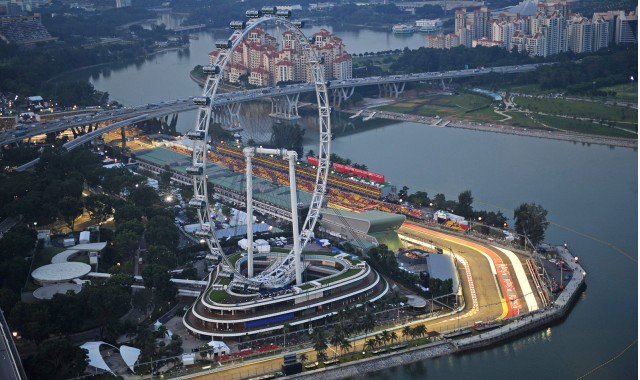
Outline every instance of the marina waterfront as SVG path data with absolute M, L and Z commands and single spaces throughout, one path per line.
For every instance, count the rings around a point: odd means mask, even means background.
M 382 127 L 337 137 L 332 142 L 332 151 L 355 162 L 366 164 L 370 170 L 385 174 L 388 180 L 400 188 L 405 185 L 413 192 L 423 189 L 431 196 L 440 191 L 452 199 L 467 188 L 473 191 L 475 209 L 501 210 L 508 218 L 513 216 L 513 209 L 523 202 L 536 202 L 548 210 L 550 223 L 546 241 L 559 244 L 566 242 L 573 254 L 578 255 L 587 273 L 587 288 L 565 321 L 546 330 L 542 330 L 495 347 L 458 356 L 446 356 L 386 370 L 368 378 L 379 379 L 494 378 L 517 377 L 522 379 L 555 378 L 577 378 L 617 355 L 637 339 L 638 301 L 637 273 L 638 219 L 638 159 L 637 150 L 447 128 L 437 128 L 410 122 L 394 122 Z M 170 51 L 124 66 L 89 69 L 79 74 L 90 78 L 98 90 L 108 91 L 113 99 L 127 105 L 146 103 L 197 95 L 201 90 L 189 77 L 189 71 L 197 64 L 204 64 L 217 36 L 228 36 L 228 31 L 198 33 L 199 40 L 192 40 L 189 52 Z M 336 30 L 351 53 L 407 47 L 406 40 L 396 40 L 392 33 L 361 30 L 351 32 Z M 638 352 L 636 344 L 614 361 L 595 372 L 592 378 L 636 378 Z M 193 113 L 180 114 L 179 129 L 185 131 L 193 127 L 195 117 Z M 254 108 L 248 108 L 247 123 L 270 120 Z M 305 150 L 318 148 L 310 143 Z M 315 131 L 308 131 L 307 136 L 315 135 Z M 415 33 L 412 38 L 424 38 Z

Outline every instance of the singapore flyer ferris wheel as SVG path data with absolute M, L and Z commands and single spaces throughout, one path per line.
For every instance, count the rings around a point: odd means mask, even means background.
M 318 57 L 307 38 L 301 31 L 302 23 L 289 21 L 290 11 L 283 11 L 273 7 L 266 7 L 261 10 L 251 10 L 245 13 L 249 21 L 232 21 L 230 27 L 233 31 L 230 37 L 226 40 L 216 43 L 217 55 L 212 65 L 203 67 L 203 72 L 208 75 L 201 96 L 193 98 L 198 107 L 195 128 L 187 134 L 193 141 L 192 165 L 186 169 L 193 179 L 194 198 L 189 201 L 189 206 L 197 211 L 199 228 L 195 235 L 205 240 L 211 253 L 222 258 L 218 271 L 222 268 L 233 273 L 233 285 L 246 289 L 277 288 L 288 285 L 294 281 L 299 286 L 302 281 L 303 263 L 300 252 L 313 236 L 312 232 L 318 219 L 326 190 L 329 167 L 331 132 L 329 98 L 324 73 L 322 57 Z M 210 123 L 216 111 L 215 104 L 220 83 L 230 63 L 231 56 L 234 50 L 253 29 L 264 24 L 276 26 L 289 32 L 303 57 L 302 62 L 306 65 L 307 81 L 314 84 L 318 111 L 319 135 L 318 162 L 308 215 L 300 227 L 298 223 L 295 172 L 297 153 L 283 149 L 268 149 L 253 147 L 243 148 L 247 167 L 246 180 L 247 238 L 248 242 L 246 275 L 242 273 L 225 257 L 215 233 L 215 227 L 210 210 L 207 180 L 207 161 Z M 265 269 L 258 273 L 254 273 L 253 260 L 253 250 L 252 215 L 253 205 L 251 171 L 251 158 L 260 154 L 278 155 L 289 161 L 289 176 L 291 211 L 291 219 L 293 234 L 293 247 L 287 255 L 274 261 Z

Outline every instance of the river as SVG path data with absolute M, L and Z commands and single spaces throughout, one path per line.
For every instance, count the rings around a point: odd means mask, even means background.
M 489 349 L 459 356 L 450 356 L 395 368 L 366 377 L 370 379 L 517 378 L 522 379 L 577 378 L 620 353 L 637 338 L 638 304 L 637 248 L 638 244 L 638 158 L 636 150 L 465 130 L 432 127 L 409 122 L 400 122 L 350 135 L 339 135 L 332 142 L 332 151 L 355 162 L 367 164 L 370 170 L 385 174 L 388 180 L 399 187 L 408 186 L 411 193 L 422 189 L 432 196 L 441 191 L 450 199 L 466 189 L 472 189 L 475 209 L 502 210 L 506 216 L 512 217 L 513 209 L 523 202 L 536 202 L 547 209 L 550 223 L 546 240 L 552 243 L 566 243 L 588 271 L 587 288 L 566 320 L 550 328 Z M 112 100 L 131 105 L 197 95 L 202 90 L 189 79 L 189 71 L 197 64 L 204 64 L 215 40 L 229 36 L 229 31 L 198 32 L 188 51 L 169 51 L 127 65 L 88 69 L 72 75 L 89 78 L 97 89 L 110 92 Z M 335 30 L 352 53 L 422 46 L 422 35 L 396 36 L 389 32 L 360 29 Z M 624 379 L 637 377 L 638 362 L 637 343 L 616 360 L 600 369 L 588 378 Z M 243 120 L 245 124 L 266 119 L 258 106 L 248 106 Z M 179 130 L 184 131 L 194 126 L 195 113 L 180 114 Z M 317 148 L 316 129 L 307 130 L 305 150 Z M 303 30 L 308 35 L 318 27 Z

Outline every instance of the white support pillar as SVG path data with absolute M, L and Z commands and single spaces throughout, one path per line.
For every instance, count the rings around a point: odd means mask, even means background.
M 298 218 L 298 209 L 295 168 L 296 170 L 297 153 L 294 151 L 287 151 L 287 155 L 289 160 L 289 175 L 290 189 L 291 211 L 292 220 L 293 240 L 293 244 L 295 267 L 296 285 L 302 285 L 302 264 L 300 246 L 300 240 Z
M 248 265 L 247 272 L 247 277 L 251 279 L 254 275 L 253 250 L 253 212 L 252 189 L 252 164 L 251 159 L 254 155 L 254 148 L 245 148 L 243 152 L 246 158 L 246 203 L 247 225 L 247 261 Z

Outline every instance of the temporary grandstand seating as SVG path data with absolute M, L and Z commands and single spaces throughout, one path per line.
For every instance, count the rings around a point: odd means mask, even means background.
M 11 44 L 22 45 L 28 45 L 40 42 L 54 41 L 57 38 L 52 37 L 42 24 L 39 15 L 33 16 L 5 17 L 0 17 L 0 38 Z

